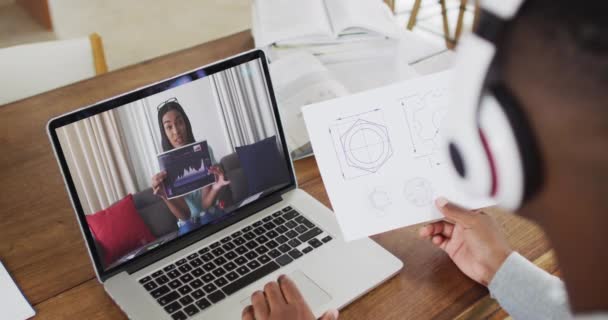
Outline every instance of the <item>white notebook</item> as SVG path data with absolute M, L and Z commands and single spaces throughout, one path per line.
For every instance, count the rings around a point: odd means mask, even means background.
M 35 315 L 35 311 L 27 301 L 24 296 L 8 273 L 4 266 L 0 261 L 0 298 L 0 311 L 2 319 L 12 319 L 16 320 L 29 319 Z

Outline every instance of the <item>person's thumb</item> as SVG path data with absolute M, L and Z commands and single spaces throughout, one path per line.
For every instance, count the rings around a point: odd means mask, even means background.
M 454 223 L 461 224 L 467 226 L 471 223 L 473 217 L 469 211 L 449 202 L 446 198 L 442 197 L 438 197 L 435 201 L 436 206 L 447 219 L 449 221 Z
M 320 320 L 337 320 L 339 315 L 339 314 L 338 310 L 334 309 L 330 310 L 329 310 L 322 315 L 324 316 L 321 316 Z

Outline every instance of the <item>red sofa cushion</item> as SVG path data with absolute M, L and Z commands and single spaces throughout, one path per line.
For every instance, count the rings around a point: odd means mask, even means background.
M 107 267 L 109 265 L 119 258 L 131 251 L 139 247 L 156 239 L 138 213 L 135 207 L 131 193 L 124 198 L 106 209 L 91 215 L 86 216 L 89 227 L 104 253 L 103 259 Z

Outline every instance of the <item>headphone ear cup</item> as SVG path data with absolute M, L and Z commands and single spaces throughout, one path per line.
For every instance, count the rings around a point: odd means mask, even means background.
M 491 171 L 486 157 L 486 153 L 480 140 L 478 117 L 480 92 L 483 90 L 487 73 L 495 54 L 495 48 L 493 44 L 473 34 L 463 36 L 458 47 L 453 84 L 455 85 L 451 91 L 452 106 L 449 110 L 440 130 L 443 143 L 442 147 L 443 157 L 448 163 L 448 174 L 457 185 L 457 188 L 465 190 L 471 195 L 487 198 L 490 194 L 492 182 Z
M 501 206 L 513 210 L 519 208 L 521 204 L 531 198 L 540 188 L 542 176 L 539 153 L 531 129 L 523 112 L 514 96 L 503 86 L 494 86 L 490 88 L 490 94 L 486 94 L 482 99 L 479 116 L 480 126 L 487 147 L 488 157 L 494 164 L 496 171 L 496 188 L 494 197 Z

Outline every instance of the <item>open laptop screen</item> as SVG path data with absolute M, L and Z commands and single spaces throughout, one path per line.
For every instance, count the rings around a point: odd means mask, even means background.
M 236 214 L 238 209 L 288 185 L 293 184 L 289 161 L 286 155 L 267 78 L 267 69 L 263 61 L 263 55 L 257 54 L 257 58 L 225 64 L 219 69 L 201 69 L 100 104 L 104 110 L 96 106 L 76 112 L 67 123 L 54 127 L 54 133 L 59 144 L 58 155 L 71 190 L 82 226 L 94 242 L 94 254 L 102 270 L 110 270 L 185 235 L 217 224 Z

